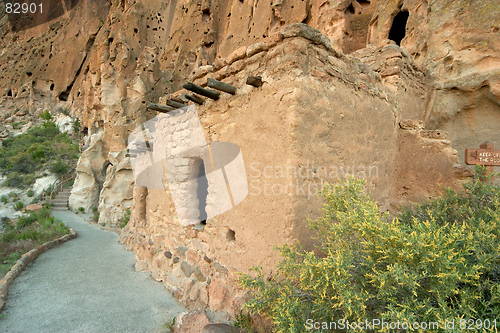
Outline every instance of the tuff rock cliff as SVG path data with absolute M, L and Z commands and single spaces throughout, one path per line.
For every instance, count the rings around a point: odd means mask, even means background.
M 464 162 L 464 149 L 477 147 L 486 140 L 500 148 L 500 1 L 412 0 L 248 0 L 97 1 L 83 0 L 55 20 L 27 29 L 13 29 L 6 15 L 0 19 L 0 109 L 3 137 L 8 136 L 11 123 L 50 109 L 66 108 L 83 123 L 82 156 L 77 167 L 78 177 L 69 203 L 74 207 L 99 208 L 100 223 L 119 224 L 127 208 L 132 208 L 132 218 L 122 233 L 121 242 L 137 253 L 137 269 L 148 270 L 183 302 L 194 308 L 205 307 L 234 316 L 247 295 L 235 285 L 237 274 L 261 262 L 270 274 L 278 259 L 272 245 L 298 240 L 311 245 L 303 219 L 316 215 L 322 202 L 306 193 L 277 191 L 290 183 L 309 188 L 345 176 L 345 172 L 367 177 L 367 187 L 385 211 L 399 204 L 441 192 L 439 185 L 456 187 L 471 174 Z M 231 210 L 208 221 L 205 226 L 182 227 L 177 220 L 170 190 L 149 190 L 135 185 L 131 163 L 126 150 L 129 133 L 158 114 L 145 108 L 149 102 L 164 104 L 169 97 L 183 97 L 182 85 L 189 80 L 204 86 L 210 77 L 239 87 L 236 95 L 223 94 L 218 101 L 207 100 L 197 109 L 207 142 L 227 141 L 240 145 L 251 190 L 246 200 Z M 259 89 L 246 85 L 247 76 L 261 76 L 264 83 Z M 304 176 L 276 175 L 280 169 L 309 170 Z M 16 108 L 28 109 L 29 114 L 11 113 Z M 330 177 L 333 166 L 338 173 Z

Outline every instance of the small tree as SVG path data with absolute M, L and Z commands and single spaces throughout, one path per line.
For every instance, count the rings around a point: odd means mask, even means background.
M 44 110 L 46 111 L 40 115 L 40 118 L 46 121 L 50 121 L 52 120 L 52 116 L 50 112 L 48 110 Z
M 461 194 L 447 189 L 444 196 L 403 211 L 398 218 L 390 219 L 389 214 L 381 214 L 377 205 L 363 191 L 363 181 L 352 179 L 327 187 L 320 193 L 325 201 L 322 218 L 309 222 L 310 227 L 317 231 L 318 253 L 303 251 L 299 245 L 280 247 L 283 258 L 278 267 L 279 275 L 269 281 L 264 277 L 260 268 L 255 269 L 258 273 L 255 279 L 243 273 L 240 284 L 254 291 L 255 296 L 246 306 L 255 313 L 267 316 L 274 322 L 276 332 L 303 332 L 307 330 L 306 321 L 324 323 L 369 322 L 380 321 L 412 324 L 416 322 L 437 322 L 442 332 L 446 320 L 455 320 L 454 327 L 446 332 L 460 332 L 470 325 L 465 319 L 488 321 L 492 325 L 500 316 L 500 187 L 479 180 L 485 169 L 479 171 Z M 373 331 L 389 332 L 391 328 L 378 326 Z M 320 324 L 319 332 L 331 332 L 331 326 L 327 329 Z M 346 327 L 343 331 L 360 331 Z

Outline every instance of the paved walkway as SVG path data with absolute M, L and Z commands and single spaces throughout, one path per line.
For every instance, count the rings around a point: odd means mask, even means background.
M 104 231 L 87 223 L 71 212 L 53 212 L 55 216 L 77 231 L 78 237 L 42 254 L 22 272 L 10 287 L 6 306 L 0 318 L 0 332 L 18 333 L 45 332 L 103 332 L 166 332 L 165 324 L 170 323 L 173 317 L 184 311 L 162 284 L 152 280 L 148 274 L 134 271 L 135 255 L 118 244 L 118 234 Z

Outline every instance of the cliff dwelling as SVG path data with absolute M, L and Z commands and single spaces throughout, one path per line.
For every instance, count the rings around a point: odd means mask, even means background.
M 120 243 L 136 254 L 136 269 L 148 272 L 189 309 L 208 309 L 233 320 L 249 295 L 236 283 L 240 274 L 261 263 L 265 276 L 272 276 L 280 257 L 273 246 L 299 241 L 308 249 L 314 249 L 313 233 L 306 227 L 306 220 L 318 217 L 323 201 L 318 195 L 323 186 L 352 176 L 366 179 L 366 189 L 377 202 L 381 212 L 391 212 L 399 206 L 438 195 L 447 187 L 457 189 L 472 176 L 471 167 L 464 163 L 464 150 L 488 141 L 500 148 L 500 5 L 483 1 L 363 0 L 188 1 L 130 0 L 102 2 L 80 0 L 67 10 L 66 16 L 15 33 L 0 25 L 0 113 L 20 106 L 37 115 L 49 108 L 64 107 L 81 122 L 82 152 L 76 171 L 77 177 L 69 200 L 70 208 L 99 211 L 98 224 L 117 227 L 128 209 L 131 219 L 120 232 Z M 218 93 L 217 98 L 202 96 L 186 88 L 186 83 Z M 209 80 L 234 87 L 234 93 L 210 87 Z

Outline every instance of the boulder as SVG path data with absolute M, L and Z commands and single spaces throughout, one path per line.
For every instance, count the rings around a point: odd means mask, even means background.
M 27 211 L 37 211 L 43 209 L 43 206 L 39 204 L 32 204 L 28 205 L 24 210 Z

